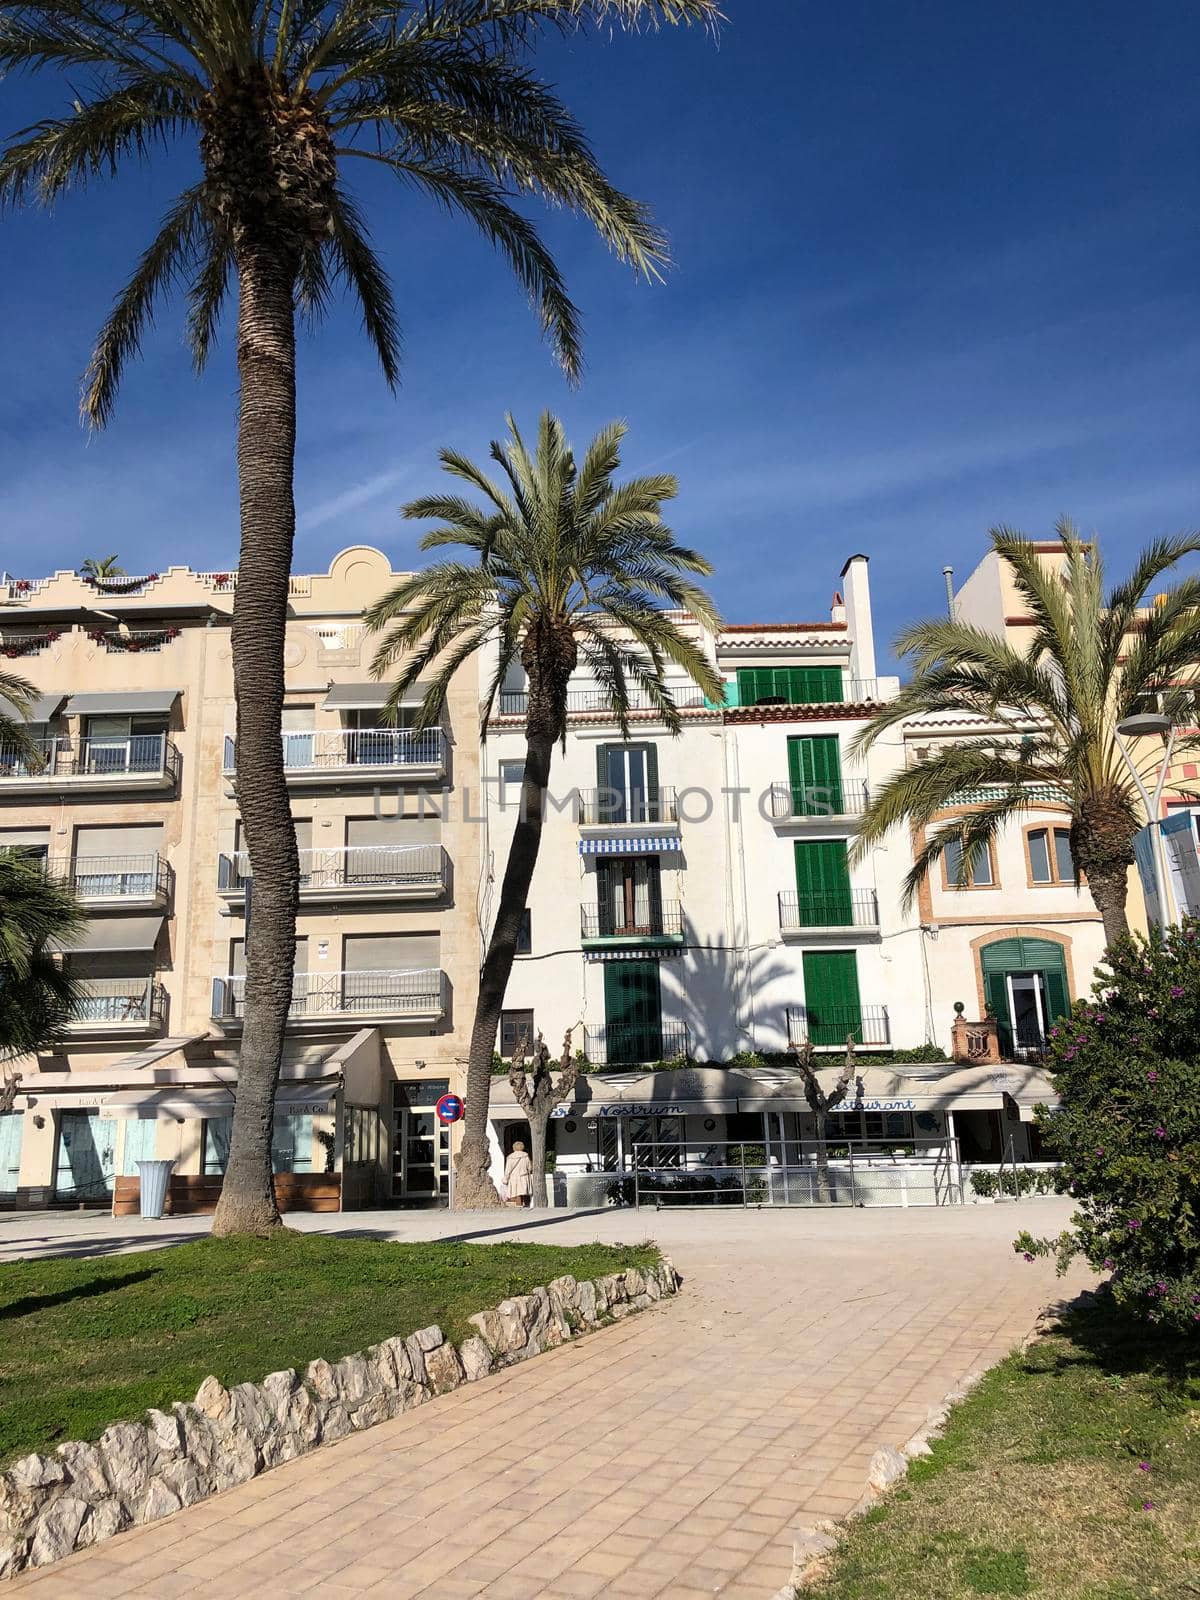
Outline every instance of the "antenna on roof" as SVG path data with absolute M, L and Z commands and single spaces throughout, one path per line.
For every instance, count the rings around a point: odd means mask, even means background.
M 952 620 L 955 615 L 955 600 L 953 582 L 954 569 L 949 564 L 942 568 L 945 582 L 948 615 Z

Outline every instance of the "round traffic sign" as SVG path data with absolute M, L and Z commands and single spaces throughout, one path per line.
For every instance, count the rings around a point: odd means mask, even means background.
M 438 1118 L 443 1124 L 453 1124 L 463 1117 L 465 1108 L 462 1097 L 454 1093 L 447 1093 L 440 1098 L 436 1104 L 435 1110 Z

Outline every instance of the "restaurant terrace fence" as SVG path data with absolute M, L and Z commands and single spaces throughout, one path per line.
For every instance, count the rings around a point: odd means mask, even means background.
M 960 1205 L 965 1199 L 958 1143 L 956 1139 L 917 1140 L 773 1140 L 770 1144 L 716 1140 L 694 1141 L 659 1138 L 649 1142 L 635 1142 L 632 1148 L 632 1172 L 617 1181 L 623 1198 L 638 1206 L 725 1207 L 904 1207 Z

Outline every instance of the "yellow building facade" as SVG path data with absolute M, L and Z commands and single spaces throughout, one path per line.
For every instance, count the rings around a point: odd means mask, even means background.
M 0 644 L 6 667 L 37 687 L 32 727 L 41 759 L 0 750 L 0 844 L 33 851 L 71 882 L 90 915 L 85 933 L 63 956 L 84 987 L 76 1018 L 54 1052 L 9 1064 L 11 1111 L 0 1118 L 0 1205 L 135 1203 L 139 1159 L 171 1158 L 173 1207 L 206 1210 L 219 1192 L 236 1089 L 245 929 L 254 894 L 239 827 L 230 627 L 238 574 L 178 568 L 96 584 L 69 573 L 0 584 Z M 446 1197 L 450 1138 L 432 1114 L 439 1093 L 461 1089 L 479 967 L 478 687 L 473 661 L 454 680 L 439 727 L 417 733 L 382 722 L 385 689 L 371 680 L 363 611 L 402 578 L 377 549 L 354 547 L 339 552 L 326 573 L 292 576 L 285 657 L 286 697 L 281 736 L 302 866 L 296 976 L 277 1118 L 275 1161 L 282 1198 L 294 1205 L 418 1203 Z

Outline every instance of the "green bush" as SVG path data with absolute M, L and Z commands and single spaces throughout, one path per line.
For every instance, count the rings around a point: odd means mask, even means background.
M 1120 941 L 1109 951 L 1093 990 L 1094 1000 L 1077 1002 L 1070 1017 L 1051 1030 L 1047 1062 L 1063 1106 L 1055 1112 L 1038 1107 L 1037 1119 L 1051 1154 L 1062 1159 L 1064 1185 L 1080 1202 L 1070 1228 L 1053 1241 L 1022 1234 L 1014 1243 L 1019 1253 L 1056 1256 L 1061 1273 L 1075 1256 L 1083 1256 L 1094 1270 L 1109 1272 L 1113 1296 L 1122 1307 L 1151 1322 L 1200 1331 L 1200 923 L 1189 921 L 1184 927 Z
M 1058 1171 L 1026 1168 L 1007 1169 L 1002 1172 L 978 1170 L 972 1172 L 970 1182 L 975 1194 L 983 1198 L 993 1197 L 998 1194 L 1020 1196 L 1032 1193 L 1043 1194 L 1062 1191 L 1063 1181 Z

